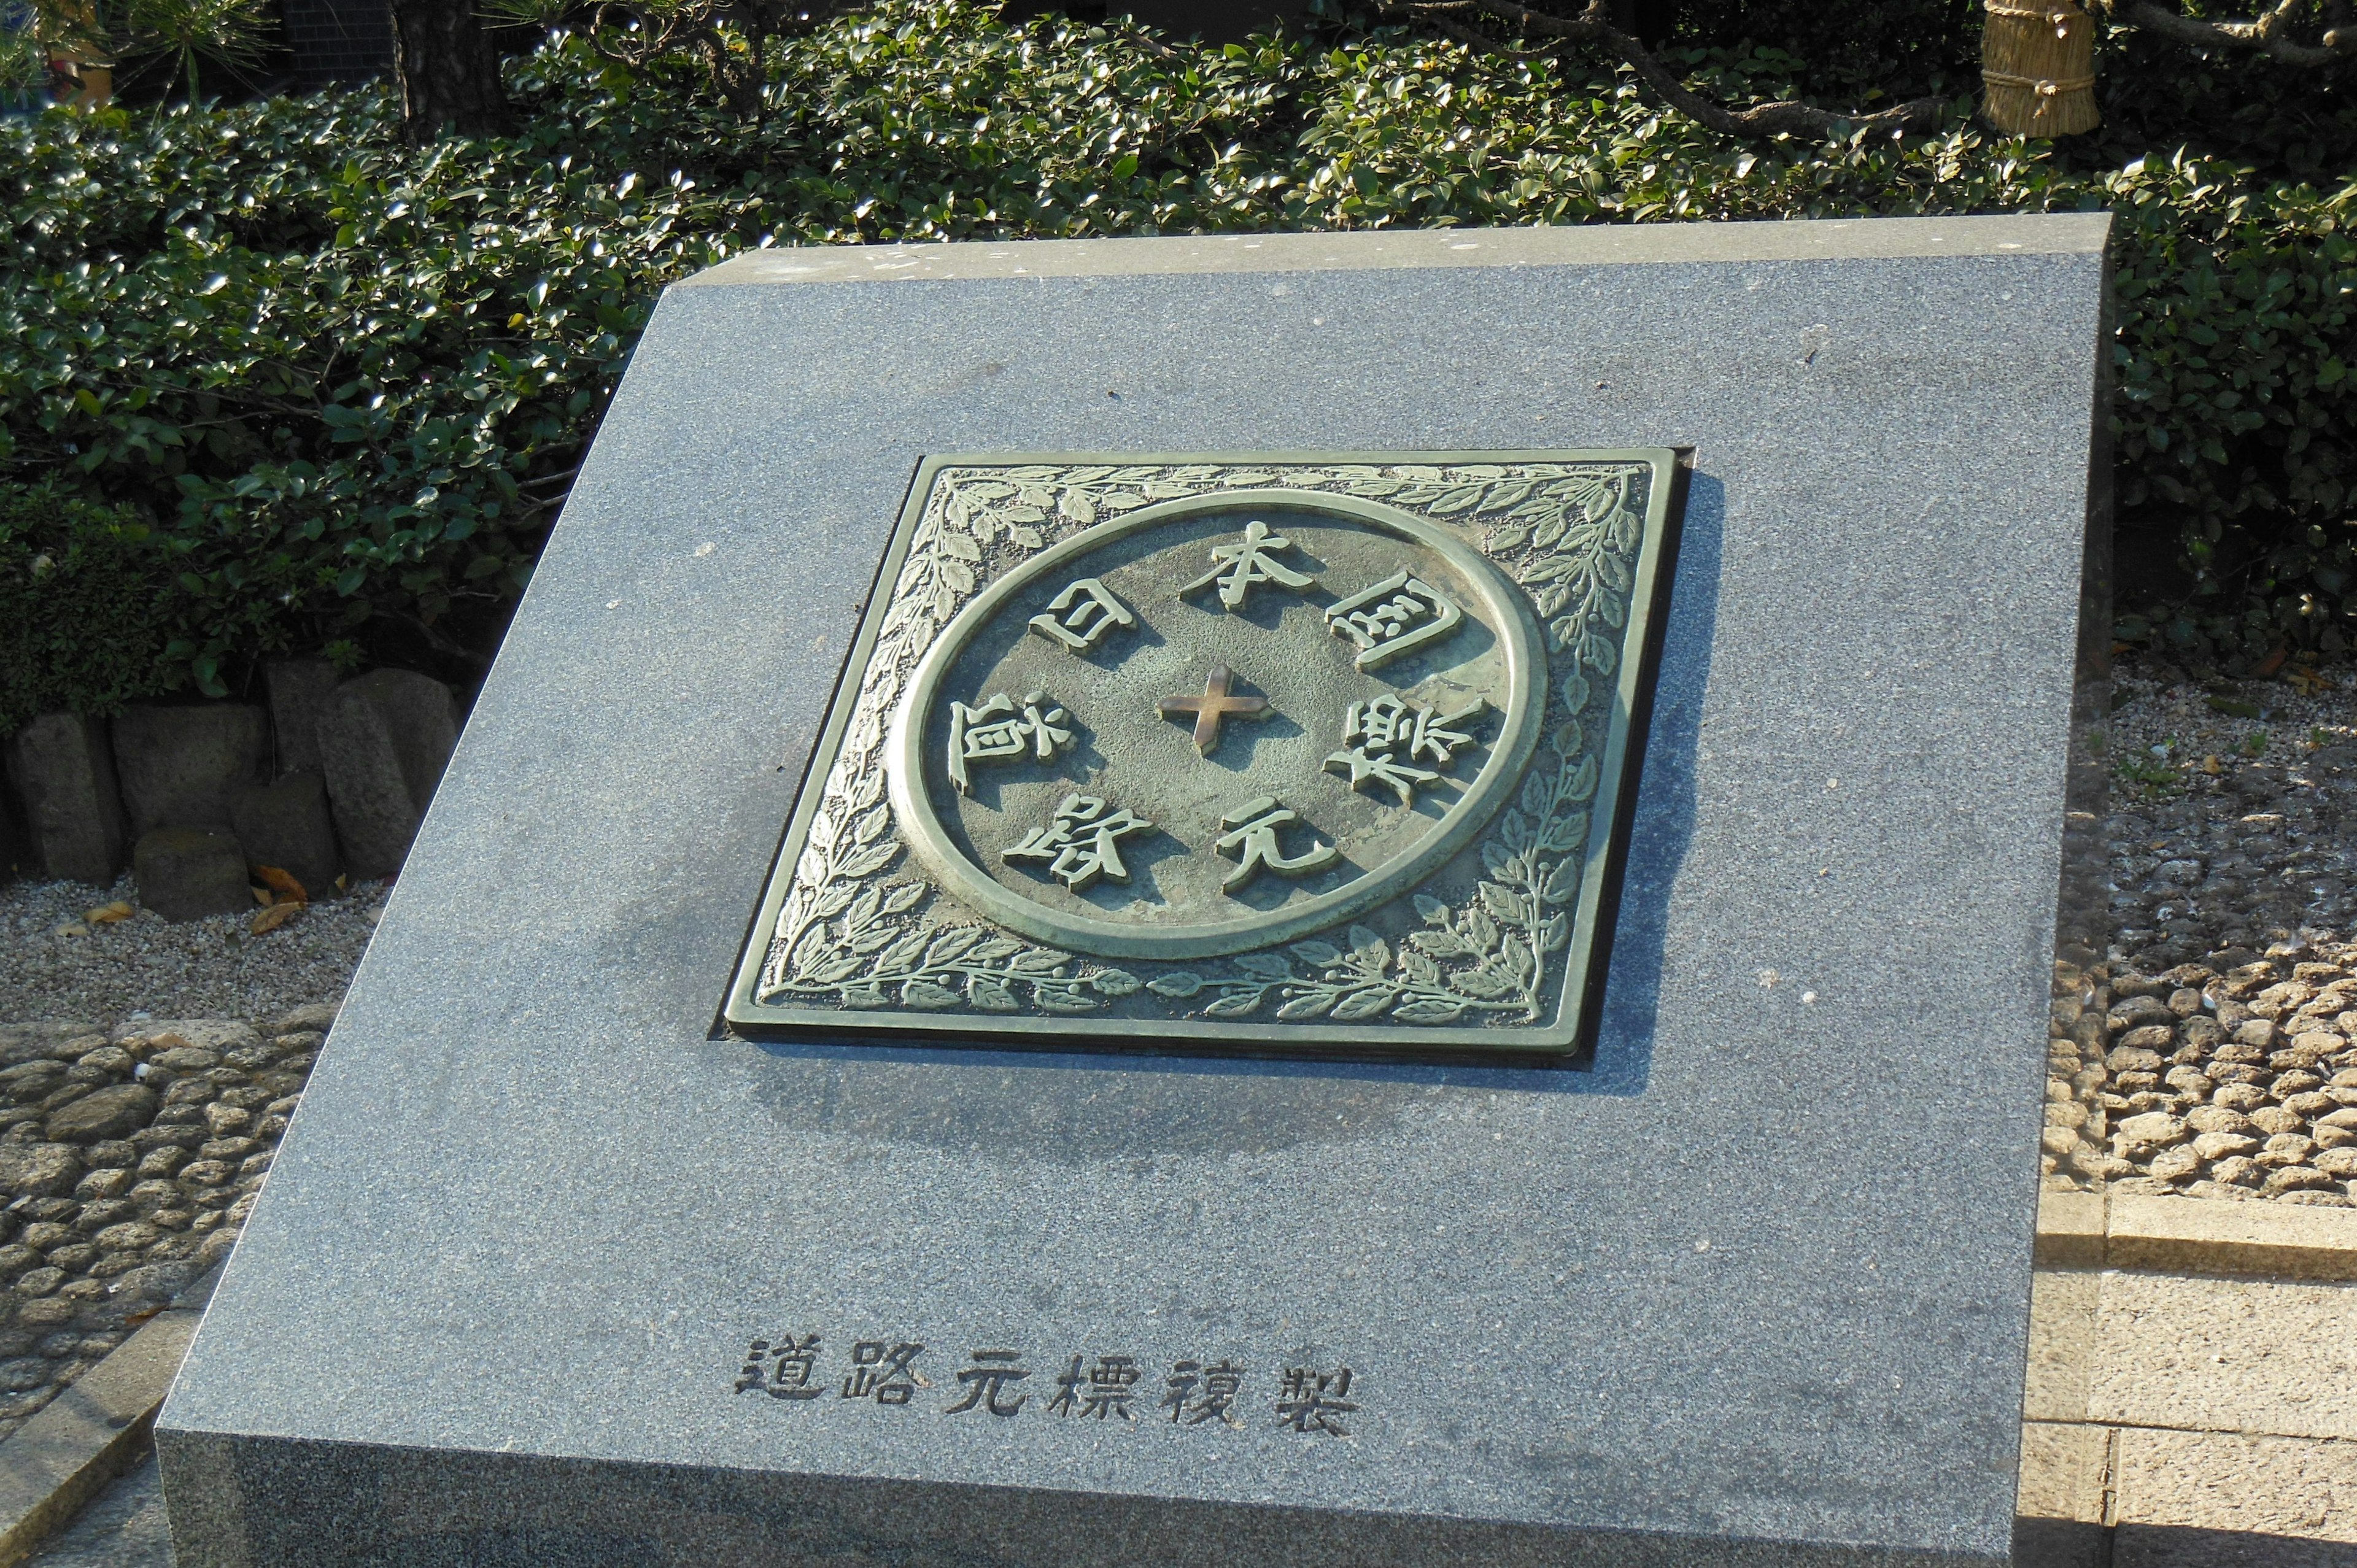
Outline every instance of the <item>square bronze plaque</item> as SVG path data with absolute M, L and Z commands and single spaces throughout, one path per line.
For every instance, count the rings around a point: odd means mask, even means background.
M 724 1014 L 740 1030 L 1293 1054 L 1577 1057 L 1592 1025 L 1662 597 L 1680 483 L 1675 452 L 1632 449 L 1491 453 L 944 456 L 921 463 L 773 870 Z

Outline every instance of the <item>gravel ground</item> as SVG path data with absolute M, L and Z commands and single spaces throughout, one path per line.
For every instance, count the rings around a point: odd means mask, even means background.
M 139 1011 L 158 1016 L 270 1018 L 299 1006 L 339 1000 L 367 944 L 382 905 L 385 883 L 362 883 L 341 897 L 313 904 L 265 934 L 253 932 L 254 911 L 175 925 L 137 906 L 136 891 L 128 875 L 109 889 L 72 882 L 19 883 L 0 888 L 0 1020 L 74 1019 L 117 1025 Z M 116 899 L 136 910 L 128 919 L 93 924 L 88 916 Z

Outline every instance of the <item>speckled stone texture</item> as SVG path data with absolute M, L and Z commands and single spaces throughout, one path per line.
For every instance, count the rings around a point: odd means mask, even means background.
M 673 289 L 659 308 L 501 653 L 158 1431 L 182 1568 L 241 1564 L 1234 1563 L 1996 1564 L 2007 1556 L 2023 1386 L 2040 1098 L 2101 322 L 2103 218 L 2079 217 L 1168 241 L 763 255 Z M 1688 445 L 1695 464 L 1595 1069 L 1567 1072 L 736 1042 L 706 1037 L 877 561 L 918 457 L 941 451 L 1503 448 Z M 1158 1402 L 1176 1361 L 1243 1365 L 1242 1424 L 1172 1425 Z M 735 1391 L 749 1340 L 818 1334 L 815 1402 Z M 858 1340 L 916 1344 L 929 1384 L 900 1408 L 839 1395 Z M 1058 1374 L 1113 1354 L 1136 1359 L 1135 1421 L 1055 1413 Z M 1345 1438 L 1277 1419 L 1282 1369 L 1353 1369 Z M 1018 1414 L 945 1413 L 977 1348 L 1021 1351 Z

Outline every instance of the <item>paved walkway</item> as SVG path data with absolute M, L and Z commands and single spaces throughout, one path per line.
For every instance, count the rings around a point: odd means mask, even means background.
M 2019 1509 L 2025 1517 L 2020 1568 L 2357 1568 L 2357 1283 L 2182 1276 L 2134 1271 L 2041 1270 L 2036 1279 Z

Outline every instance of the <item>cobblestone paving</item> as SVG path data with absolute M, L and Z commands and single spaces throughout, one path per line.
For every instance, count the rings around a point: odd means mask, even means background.
M 2196 681 L 2164 664 L 2127 662 L 2117 672 L 2110 745 L 2115 772 L 2108 839 L 2112 939 L 2107 973 L 2057 965 L 2043 1163 L 2050 1184 L 2351 1206 L 2357 1165 L 2357 945 L 2350 940 L 2357 868 L 2347 830 L 2357 825 L 2357 671 L 2341 668 L 2244 684 Z
M 75 1022 L 0 1026 L 0 1438 L 11 1433 L 230 1250 L 255 1199 L 334 1012 L 317 1005 L 283 1015 L 262 1030 L 236 1020 L 136 1020 L 108 1031 Z

